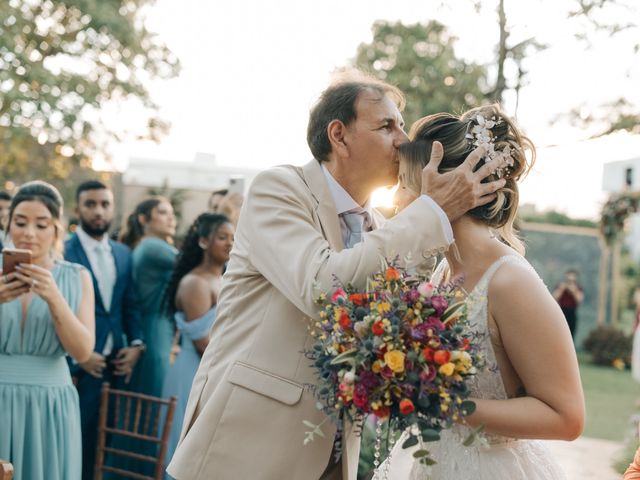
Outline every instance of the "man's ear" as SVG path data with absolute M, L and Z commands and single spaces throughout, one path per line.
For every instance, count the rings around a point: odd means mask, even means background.
M 79 211 L 79 207 L 77 206 L 76 205 L 74 209 L 74 213 L 77 219 L 80 215 Z
M 327 132 L 329 141 L 332 147 L 332 151 L 339 155 L 339 156 L 344 157 L 348 155 L 348 149 L 347 144 L 345 139 L 347 127 L 339 120 L 332 120 L 327 127 Z

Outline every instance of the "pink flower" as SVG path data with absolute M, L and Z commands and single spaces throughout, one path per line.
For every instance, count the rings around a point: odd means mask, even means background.
M 423 383 L 427 383 L 432 381 L 435 379 L 437 372 L 434 366 L 433 365 L 429 365 L 425 367 L 425 368 L 420 374 L 420 379 Z
M 434 289 L 433 284 L 430 282 L 424 282 L 419 285 L 418 284 L 417 290 L 423 297 L 427 298 L 431 297 Z
M 333 303 L 336 303 L 340 297 L 341 298 L 346 299 L 347 295 L 345 291 L 341 288 L 337 288 L 332 295 L 331 299 Z

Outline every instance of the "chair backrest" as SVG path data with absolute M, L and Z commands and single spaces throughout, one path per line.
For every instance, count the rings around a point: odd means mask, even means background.
M 172 422 L 176 405 L 176 396 L 166 399 L 122 390 L 112 389 L 108 383 L 103 383 L 99 416 L 95 471 L 95 480 L 101 480 L 104 472 L 108 472 L 128 478 L 133 478 L 141 480 L 161 480 L 164 475 L 164 464 Z M 140 462 L 147 462 L 154 465 L 154 476 L 152 477 L 105 464 L 105 454 L 109 454 L 110 458 L 121 456 Z M 141 443 L 152 444 L 155 455 L 145 455 L 131 451 L 112 447 L 118 442 L 107 442 L 107 434 L 112 438 L 119 436 Z
M 14 471 L 12 464 L 10 462 L 0 459 L 0 480 L 12 480 Z

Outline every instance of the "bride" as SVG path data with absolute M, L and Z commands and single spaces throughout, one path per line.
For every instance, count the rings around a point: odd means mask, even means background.
M 421 170 L 427 164 L 432 149 L 444 149 L 444 158 L 427 167 L 445 172 L 461 165 L 475 147 L 484 145 L 487 158 L 502 157 L 504 166 L 494 174 L 508 181 L 492 203 L 473 209 L 452 224 L 457 249 L 452 247 L 436 270 L 433 281 L 440 283 L 461 275 L 472 326 L 479 333 L 487 365 L 472 381 L 471 395 L 478 409 L 467 418 L 468 425 L 459 425 L 442 433 L 440 441 L 423 445 L 438 463 L 430 467 L 420 464 L 411 455 L 416 448 L 402 450 L 403 438 L 398 441 L 387 462 L 380 467 L 377 476 L 395 479 L 474 480 L 544 480 L 566 478 L 540 439 L 573 440 L 581 434 L 584 421 L 584 400 L 573 343 L 560 309 L 532 267 L 523 257 L 524 247 L 515 234 L 513 225 L 518 205 L 517 181 L 529 168 L 524 152 L 529 149 L 532 162 L 536 158 L 533 146 L 496 104 L 471 110 L 460 117 L 442 113 L 425 117 L 414 124 L 410 133 L 412 142 L 403 146 L 398 201 L 401 207 L 416 197 L 421 190 Z M 462 444 L 470 428 L 484 426 L 484 440 L 466 448 Z

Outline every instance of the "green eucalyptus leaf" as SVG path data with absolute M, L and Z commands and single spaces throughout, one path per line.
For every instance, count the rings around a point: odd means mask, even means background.
M 414 452 L 413 455 L 414 458 L 422 458 L 428 455 L 429 455 L 429 453 L 428 451 L 424 449 L 421 449 Z
M 414 436 L 411 436 L 405 440 L 402 445 L 402 448 L 405 449 L 410 448 L 418 444 L 418 438 Z
M 461 406 L 461 410 L 462 410 L 464 415 L 470 415 L 474 413 L 476 409 L 476 403 L 470 400 L 466 400 L 462 402 Z
M 440 440 L 440 433 L 436 430 L 429 428 L 421 430 L 421 434 L 423 441 L 428 442 L 436 441 Z

